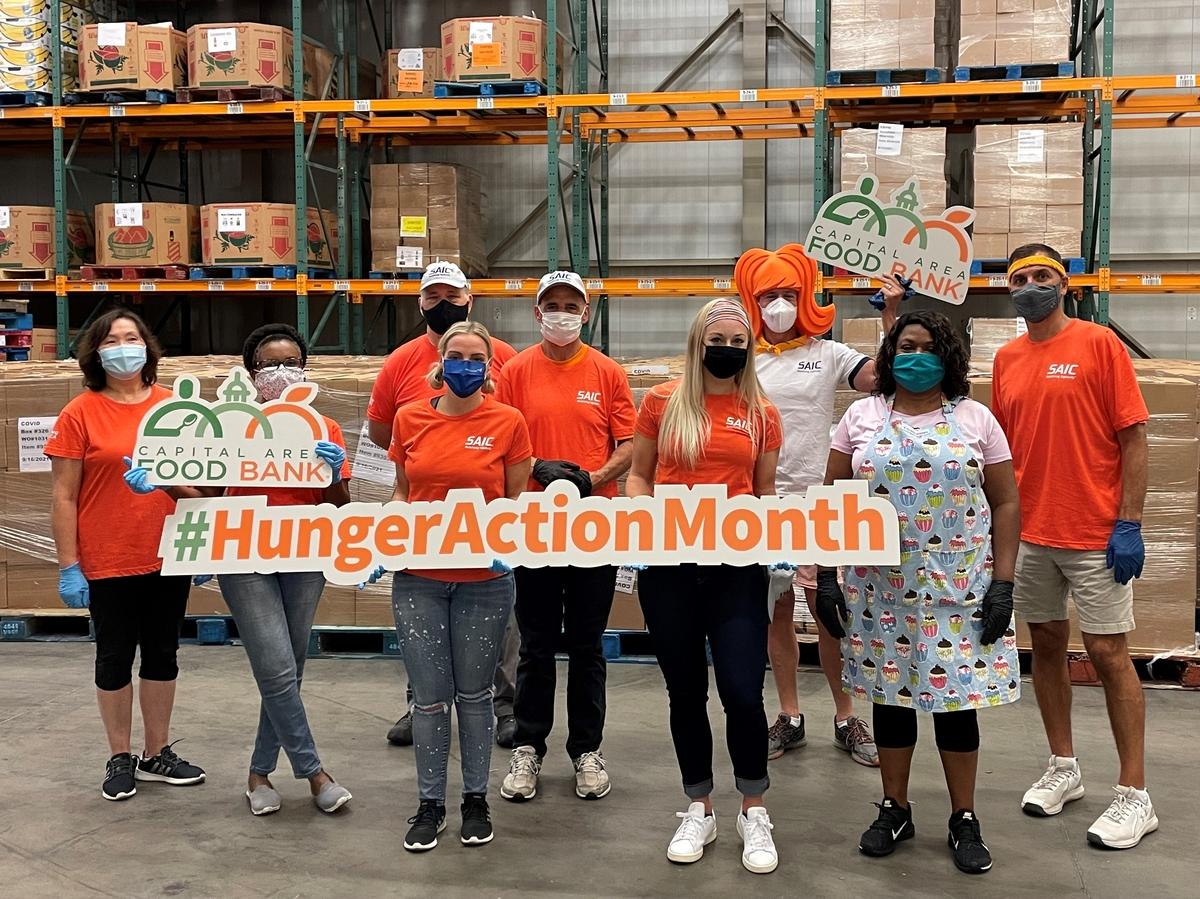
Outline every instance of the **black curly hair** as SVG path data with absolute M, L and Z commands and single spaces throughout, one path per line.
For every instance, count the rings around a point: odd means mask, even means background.
M 285 323 L 270 323 L 257 328 L 249 334 L 243 345 L 243 365 L 248 372 L 253 372 L 257 352 L 261 345 L 279 339 L 284 339 L 292 341 L 299 347 L 302 364 L 306 364 L 308 356 L 308 346 L 305 340 L 295 328 Z
M 876 395 L 891 396 L 896 392 L 896 384 L 893 373 L 893 362 L 899 337 L 906 327 L 915 325 L 925 328 L 933 338 L 933 349 L 943 362 L 944 370 L 941 393 L 951 400 L 968 396 L 970 388 L 968 380 L 968 353 L 963 341 L 946 316 L 937 312 L 921 310 L 902 314 L 893 329 L 884 337 L 876 359 Z

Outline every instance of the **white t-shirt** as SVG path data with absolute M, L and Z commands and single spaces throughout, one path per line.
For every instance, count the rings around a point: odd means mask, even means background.
M 839 386 L 853 387 L 852 380 L 869 358 L 839 342 L 815 338 L 782 353 L 764 352 L 755 354 L 755 366 L 761 386 L 781 415 L 784 437 L 776 477 L 776 490 L 781 495 L 802 493 L 809 486 L 823 483 L 829 451 L 836 390 Z

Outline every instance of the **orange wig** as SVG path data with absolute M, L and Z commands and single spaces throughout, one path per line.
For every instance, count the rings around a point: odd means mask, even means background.
M 821 306 L 816 303 L 814 294 L 817 266 L 799 244 L 786 244 L 776 252 L 753 248 L 743 253 L 737 262 L 734 273 L 735 286 L 750 319 L 755 337 L 761 337 L 762 322 L 757 298 L 769 290 L 792 289 L 798 292 L 796 329 L 804 336 L 817 336 L 830 331 L 837 312 L 833 305 Z

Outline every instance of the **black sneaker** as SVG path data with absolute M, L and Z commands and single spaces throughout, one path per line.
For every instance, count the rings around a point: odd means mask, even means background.
M 129 753 L 119 753 L 111 757 L 107 762 L 105 778 L 102 788 L 102 795 L 107 800 L 120 801 L 131 797 L 137 793 L 134 773 L 137 760 Z
M 437 836 L 446 828 L 446 810 L 444 805 L 434 800 L 422 799 L 416 815 L 407 820 L 411 826 L 406 835 L 403 846 L 407 850 L 417 852 L 432 850 L 437 844 Z
M 992 858 L 988 848 L 982 839 L 979 821 L 973 811 L 956 811 L 949 820 L 948 846 L 953 850 L 955 864 L 959 870 L 969 874 L 983 874 L 992 868 Z
M 907 808 L 900 808 L 893 799 L 885 797 L 882 803 L 875 804 L 880 811 L 876 820 L 860 837 L 859 850 L 865 855 L 873 857 L 881 857 L 889 855 L 894 851 L 896 843 L 915 837 L 915 830 L 912 820 L 911 805 Z
M 409 746 L 413 745 L 413 723 L 411 710 L 397 721 L 389 731 L 387 735 L 387 741 L 391 744 L 397 746 Z
M 806 745 L 806 738 L 804 716 L 799 715 L 799 725 L 792 725 L 790 716 L 781 713 L 774 724 L 768 729 L 768 751 L 767 758 L 771 761 L 782 756 L 786 751 L 800 748 Z
M 479 793 L 464 793 L 461 807 L 462 821 L 460 836 L 461 842 L 466 845 L 481 845 L 492 841 L 494 835 L 490 817 L 490 812 L 485 794 Z
M 504 715 L 497 718 L 495 733 L 495 740 L 498 746 L 507 749 L 512 749 L 516 747 L 516 739 L 517 723 L 514 715 Z
M 202 769 L 180 758 L 173 751 L 174 743 L 163 747 L 157 755 L 150 758 L 142 758 L 137 761 L 136 780 L 162 782 L 174 785 L 192 785 L 204 782 L 206 775 Z

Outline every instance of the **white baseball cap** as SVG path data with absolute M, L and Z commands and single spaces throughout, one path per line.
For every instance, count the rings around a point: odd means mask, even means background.
M 470 283 L 458 265 L 447 261 L 437 261 L 427 266 L 422 277 L 420 287 L 424 289 L 432 284 L 443 284 L 458 288 L 470 289 Z
M 539 281 L 535 302 L 539 302 L 546 291 L 554 286 L 562 284 L 568 286 L 580 294 L 585 302 L 589 302 L 588 294 L 580 275 L 572 271 L 562 270 L 546 274 Z

